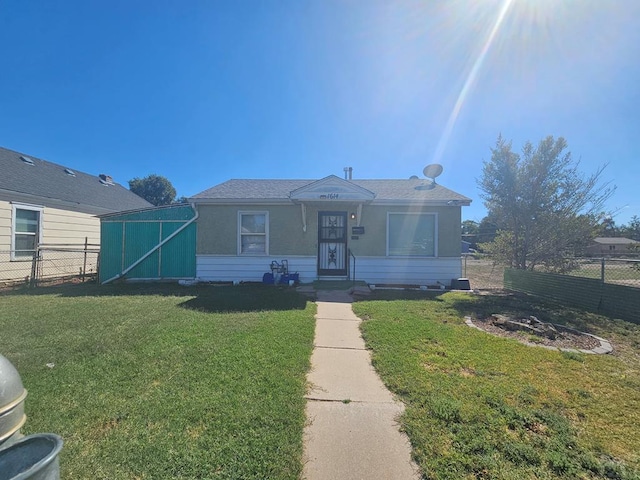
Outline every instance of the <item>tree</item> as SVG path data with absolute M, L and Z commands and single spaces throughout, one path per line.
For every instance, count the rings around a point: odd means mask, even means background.
M 605 237 L 618 237 L 620 232 L 614 221 L 610 216 L 606 216 L 601 222 L 599 229 L 599 235 Z
M 129 187 L 132 192 L 148 201 L 156 206 L 172 204 L 176 196 L 176 191 L 170 181 L 164 177 L 154 174 L 150 175 L 141 179 L 137 177 L 129 181 Z
M 520 269 L 532 269 L 541 264 L 551 270 L 563 270 L 564 258 L 582 249 L 596 232 L 604 203 L 616 189 L 607 183 L 601 184 L 600 177 L 605 167 L 601 167 L 592 175 L 585 177 L 578 170 L 579 164 L 566 149 L 568 143 L 561 137 L 554 139 L 551 135 L 545 138 L 535 147 L 529 142 L 525 143 L 521 155 L 513 152 L 511 143 L 499 136 L 489 161 L 483 163 L 482 177 L 478 181 L 489 216 L 499 229 L 494 241 L 484 245 L 485 250 L 493 254 L 504 263 Z
M 481 221 L 478 228 L 478 236 L 477 243 L 485 243 L 492 242 L 495 238 L 497 233 L 498 227 L 493 219 L 489 216 L 485 216 Z
M 634 215 L 630 220 L 629 224 L 620 227 L 622 237 L 623 236 L 640 242 L 640 219 L 638 216 Z
M 464 220 L 461 225 L 461 231 L 463 240 L 469 242 L 472 248 L 476 248 L 478 230 L 479 226 L 477 222 L 472 220 Z

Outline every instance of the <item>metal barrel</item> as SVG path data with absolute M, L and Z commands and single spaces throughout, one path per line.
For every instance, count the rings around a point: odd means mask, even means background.
M 19 373 L 6 357 L 0 355 L 0 448 L 4 448 L 20 438 L 19 430 L 25 422 L 26 418 L 24 411 L 24 401 L 28 393 L 24 388 Z
M 58 455 L 63 445 L 62 437 L 48 433 L 41 433 L 27 436 L 17 441 L 10 446 L 0 450 L 0 480 L 60 480 Z

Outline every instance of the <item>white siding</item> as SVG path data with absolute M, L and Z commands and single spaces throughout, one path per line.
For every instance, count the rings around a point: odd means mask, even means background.
M 0 251 L 4 252 L 10 250 L 11 242 L 12 214 L 11 204 L 5 201 L 0 201 Z
M 98 218 L 88 214 L 47 207 L 42 209 L 42 243 L 46 245 L 55 244 L 65 244 L 84 245 L 85 238 L 88 238 L 88 244 L 100 244 L 100 222 Z M 10 256 L 12 229 L 12 203 L 5 201 L 0 201 L 0 281 L 21 281 L 31 274 L 31 260 L 12 261 Z M 61 276 L 79 273 L 80 268 L 84 265 L 84 257 L 81 253 L 67 254 L 61 254 L 53 252 L 46 252 L 44 256 L 43 271 L 44 276 Z M 87 266 L 87 271 L 95 270 L 95 266 L 91 260 Z
M 5 281 L 16 281 L 23 280 L 31 274 L 31 261 L 11 261 L 11 257 L 10 253 L 11 247 L 12 223 L 12 207 L 10 202 L 0 201 L 0 282 Z
M 436 285 L 438 281 L 448 287 L 453 279 L 461 277 L 461 262 L 460 257 L 430 258 L 358 257 L 356 261 L 356 279 L 373 284 L 399 284 Z M 204 281 L 261 281 L 264 273 L 270 272 L 270 263 L 274 260 L 279 262 L 283 259 L 269 256 L 263 257 L 250 257 L 207 255 L 196 255 L 196 277 Z M 299 273 L 301 282 L 305 283 L 317 280 L 317 259 L 313 256 L 293 256 L 287 257 L 290 273 Z
M 87 214 L 51 208 L 45 208 L 43 218 L 43 244 L 84 244 L 85 237 L 88 237 L 88 243 L 99 244 L 100 240 L 100 221 L 97 217 Z
M 461 277 L 461 257 L 422 258 L 418 257 L 403 258 L 395 257 L 356 257 L 356 279 L 365 281 L 371 284 L 401 284 L 424 285 L 436 285 L 438 281 L 448 287 L 452 279 Z
M 271 272 L 270 265 L 272 261 L 281 262 L 283 258 L 270 256 L 232 256 L 210 255 L 196 255 L 196 277 L 201 280 L 208 281 L 262 281 L 263 275 Z M 317 277 L 317 269 L 316 256 L 290 256 L 284 258 L 288 261 L 289 273 L 299 273 L 300 281 L 304 283 L 314 281 Z

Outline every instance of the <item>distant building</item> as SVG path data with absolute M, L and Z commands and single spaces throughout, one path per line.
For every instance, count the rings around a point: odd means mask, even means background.
M 626 255 L 637 252 L 634 249 L 640 244 L 638 241 L 622 237 L 598 237 L 593 239 L 592 244 L 587 247 L 586 252 L 588 255 L 601 256 Z

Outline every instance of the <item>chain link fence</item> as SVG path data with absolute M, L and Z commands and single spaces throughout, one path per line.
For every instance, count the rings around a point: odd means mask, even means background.
M 605 283 L 629 286 L 640 288 L 640 259 L 624 258 L 595 258 L 585 257 L 583 258 L 568 258 L 566 264 L 570 267 L 566 275 L 580 277 L 598 279 Z M 504 288 L 504 274 L 505 266 L 498 264 L 489 256 L 477 254 L 462 256 L 462 268 L 463 276 L 468 278 L 472 289 L 489 290 Z M 537 267 L 536 271 L 545 272 Z
M 504 266 L 498 264 L 489 256 L 477 254 L 471 255 L 462 255 L 462 272 L 464 277 L 469 279 L 470 287 L 475 290 L 498 290 L 504 288 Z
M 640 288 L 640 260 L 628 258 L 577 258 L 573 260 L 572 268 L 568 273 L 568 275 L 580 277 L 600 279 L 604 283 L 622 285 Z
M 26 257 L 25 252 L 7 251 L 0 251 L 0 286 L 12 286 L 20 284 L 28 284 L 35 286 L 46 283 L 59 283 L 69 281 L 85 282 L 97 278 L 99 259 L 99 245 L 85 243 L 77 245 L 72 244 L 56 245 L 39 245 L 35 254 Z

